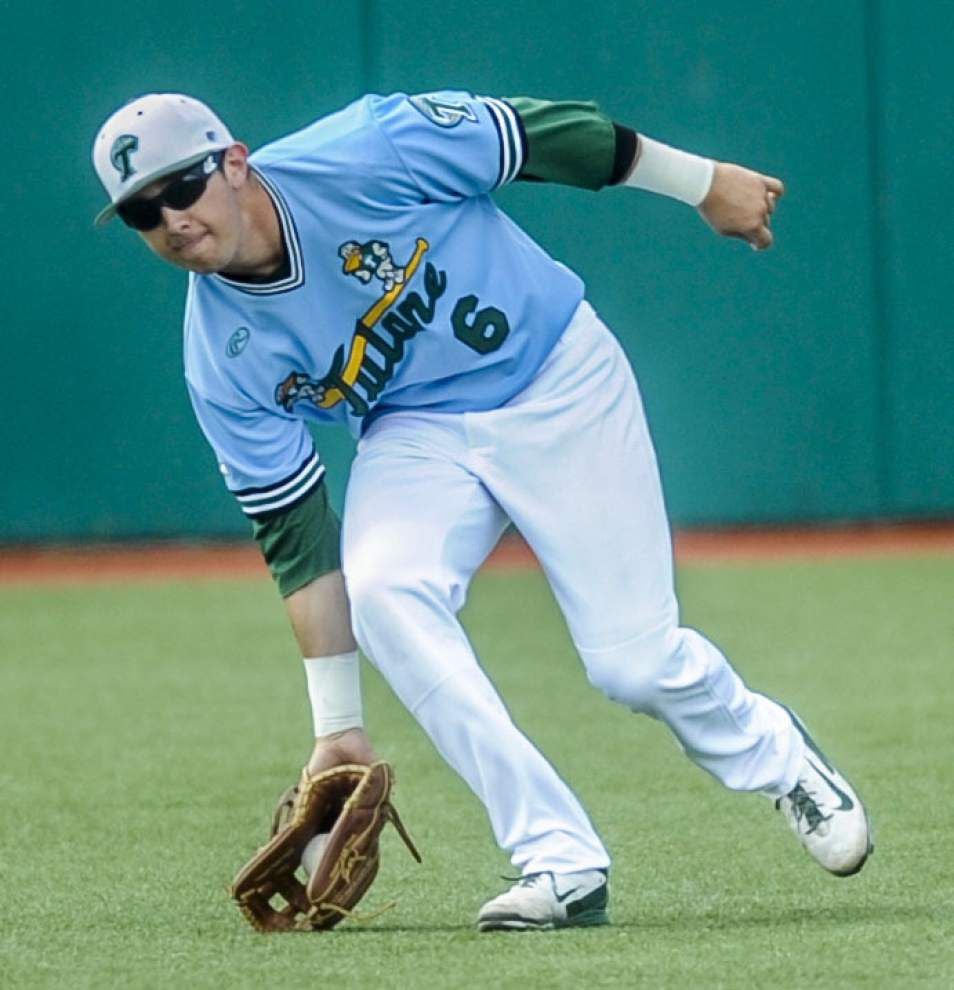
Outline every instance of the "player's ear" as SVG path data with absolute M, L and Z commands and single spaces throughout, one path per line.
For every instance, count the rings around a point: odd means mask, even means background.
M 248 161 L 249 150 L 247 146 L 239 141 L 226 148 L 222 166 L 223 174 L 227 182 L 233 189 L 237 189 L 244 185 L 247 180 L 249 170 Z

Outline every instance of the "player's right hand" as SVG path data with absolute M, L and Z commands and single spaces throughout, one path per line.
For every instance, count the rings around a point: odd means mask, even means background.
M 755 250 L 765 250 L 773 244 L 770 222 L 778 200 L 784 193 L 784 185 L 781 180 L 734 164 L 716 162 L 710 191 L 698 208 L 701 215 L 717 233 L 746 240 Z
M 370 765 L 378 760 L 367 733 L 361 728 L 352 728 L 315 739 L 315 746 L 306 767 L 311 775 L 345 764 Z

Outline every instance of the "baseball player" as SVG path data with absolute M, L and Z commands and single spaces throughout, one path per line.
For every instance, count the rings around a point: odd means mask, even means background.
M 590 682 L 615 702 L 666 722 L 691 760 L 733 790 L 762 792 L 774 801 L 811 856 L 836 876 L 857 873 L 872 849 L 867 814 L 857 794 L 787 708 L 747 688 L 720 650 L 697 631 L 680 626 L 673 584 L 670 537 L 655 457 L 633 373 L 618 343 L 586 299 L 581 278 L 548 255 L 495 205 L 491 192 L 515 179 L 647 191 L 689 203 L 720 234 L 742 238 L 761 251 L 772 244 L 770 220 L 784 189 L 779 179 L 679 151 L 612 121 L 592 103 L 493 98 L 447 90 L 423 95 L 368 96 L 250 155 L 209 108 L 185 95 L 156 93 L 133 101 L 108 118 L 95 140 L 92 159 L 111 200 L 97 221 L 119 214 L 161 258 L 190 272 L 184 325 L 186 381 L 195 413 L 278 584 L 303 654 L 317 737 L 310 768 L 374 758 L 362 721 L 355 638 L 446 759 L 485 805 L 496 839 L 522 878 L 479 910 L 480 930 L 589 926 L 607 921 L 609 855 L 573 792 L 513 722 L 457 620 L 472 576 L 512 521 L 541 561 Z M 358 439 L 341 528 L 329 506 L 308 423 L 344 423 Z

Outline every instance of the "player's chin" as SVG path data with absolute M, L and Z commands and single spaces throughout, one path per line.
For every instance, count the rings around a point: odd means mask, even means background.
M 224 270 L 225 265 L 217 261 L 209 261 L 193 260 L 181 266 L 195 273 L 200 274 L 212 274 Z
M 214 238 L 205 234 L 201 239 L 178 250 L 171 250 L 167 255 L 168 260 L 178 267 L 200 274 L 210 274 L 221 270 L 225 265 L 225 260 L 221 258 Z

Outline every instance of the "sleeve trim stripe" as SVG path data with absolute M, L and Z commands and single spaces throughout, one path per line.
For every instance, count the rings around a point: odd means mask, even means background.
M 512 152 L 513 142 L 508 131 L 508 122 L 499 106 L 489 98 L 485 103 L 495 120 L 501 144 L 501 156 L 502 160 L 500 172 L 495 189 L 508 183 L 513 163 L 513 156 Z
M 501 145 L 501 163 L 500 174 L 496 187 L 504 185 L 514 180 L 524 164 L 525 152 L 525 144 L 522 138 L 518 116 L 511 106 L 502 101 L 486 96 L 483 100 L 497 129 Z
M 504 100 L 500 100 L 504 107 L 511 113 L 516 124 L 517 143 L 519 163 L 513 174 L 513 179 L 515 180 L 526 164 L 528 156 L 528 140 L 524 123 L 520 115 L 510 102 Z
M 293 487 L 314 467 L 318 460 L 317 450 L 312 449 L 311 453 L 294 472 L 271 485 L 255 488 L 248 488 L 232 492 L 240 502 L 246 503 L 258 501 L 262 498 L 270 498 L 281 494 Z
M 299 486 L 283 497 L 270 501 L 249 506 L 242 504 L 242 510 L 247 516 L 256 517 L 287 507 L 299 501 L 316 487 L 323 477 L 325 473 L 324 465 L 316 464 L 316 468 Z
M 515 179 L 523 165 L 522 143 L 520 135 L 519 117 L 511 106 L 502 100 L 494 100 L 495 104 L 499 107 L 508 123 L 508 135 L 513 166 L 506 180 L 509 183 Z
M 497 113 L 493 109 L 488 102 L 487 106 L 490 117 L 497 133 L 499 147 L 498 148 L 498 176 L 493 188 L 496 188 L 503 184 L 504 166 L 504 151 L 505 143 L 501 126 Z

